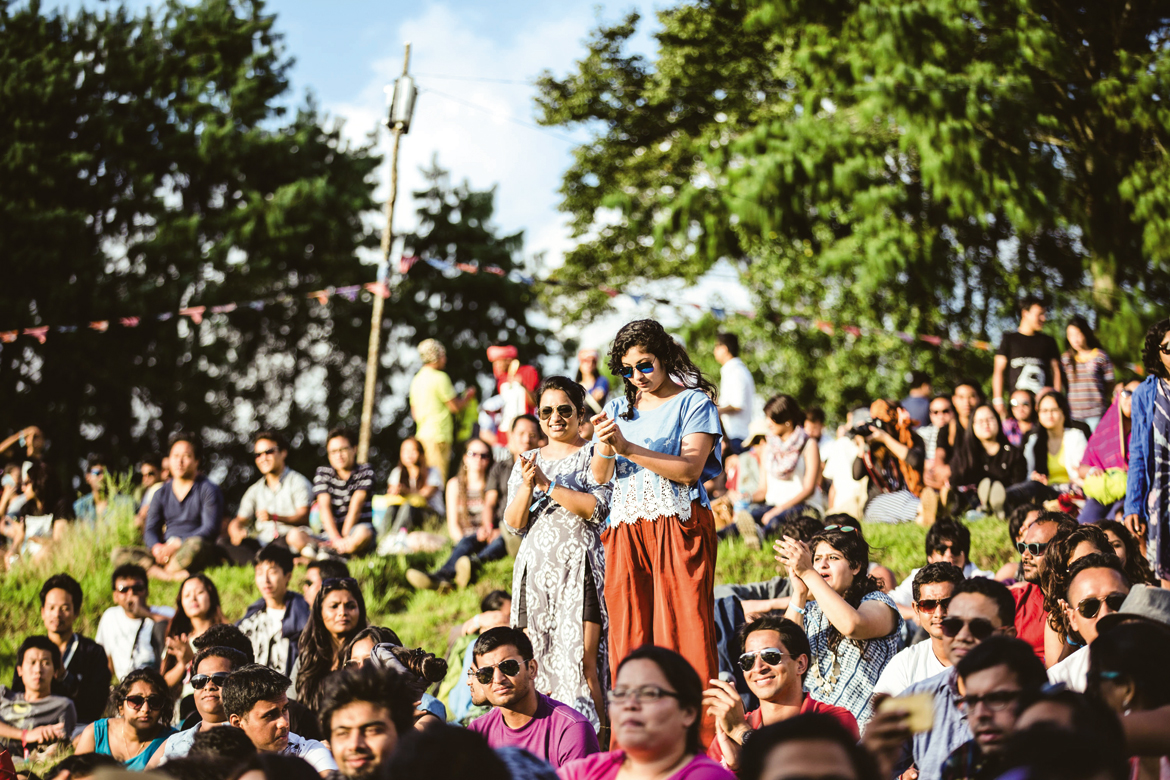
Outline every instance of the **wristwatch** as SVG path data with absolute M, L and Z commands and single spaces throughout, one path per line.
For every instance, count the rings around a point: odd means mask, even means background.
M 754 734 L 756 730 L 749 728 L 741 735 L 740 742 L 741 746 L 746 747 L 749 740 Z

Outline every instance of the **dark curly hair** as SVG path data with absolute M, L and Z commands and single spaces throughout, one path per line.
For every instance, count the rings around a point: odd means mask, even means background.
M 1167 332 L 1170 332 L 1170 318 L 1155 323 L 1146 334 L 1142 354 L 1143 365 L 1147 375 L 1159 377 L 1163 379 L 1170 379 L 1170 375 L 1162 361 L 1160 351 L 1161 344 Z
M 650 319 L 629 322 L 618 331 L 608 356 L 608 367 L 614 376 L 621 377 L 622 359 L 631 348 L 639 347 L 658 358 L 667 376 L 688 389 L 699 389 L 715 402 L 718 394 L 715 385 L 707 379 L 689 357 L 684 347 L 674 340 L 657 321 Z M 620 417 L 627 420 L 633 420 L 638 390 L 630 380 L 623 378 L 627 409 Z
M 577 412 L 578 420 L 583 420 L 586 412 L 586 399 L 585 389 L 579 384 L 565 376 L 548 376 L 539 384 L 535 397 L 538 405 L 543 394 L 549 390 L 556 390 L 564 393 Z
M 1041 587 L 1044 594 L 1045 609 L 1048 613 L 1048 623 L 1060 636 L 1062 643 L 1066 641 L 1070 630 L 1062 602 L 1066 595 L 1070 560 L 1077 547 L 1084 542 L 1088 542 L 1095 546 L 1099 552 L 1112 554 L 1112 545 L 1104 531 L 1096 525 L 1079 525 L 1066 534 L 1059 531 L 1053 538 L 1044 554 L 1045 560 L 1041 578 Z
M 858 567 L 858 571 L 851 584 L 842 597 L 854 609 L 860 608 L 863 597 L 871 593 L 881 591 L 881 586 L 877 579 L 868 573 L 870 548 L 855 520 L 847 516 L 831 515 L 825 519 L 829 525 L 839 522 L 843 524 L 832 530 L 823 530 L 812 537 L 808 544 L 810 552 L 815 556 L 817 546 L 823 542 L 842 554 L 850 565 Z M 834 655 L 844 637 L 838 629 L 830 623 L 828 629 L 827 650 Z M 840 530 L 847 525 L 854 526 L 854 530 L 846 531 Z
M 174 706 L 174 700 L 169 687 L 160 672 L 152 668 L 146 667 L 131 671 L 111 690 L 107 707 L 107 717 L 113 718 L 121 717 L 121 709 L 134 684 L 141 681 L 147 683 L 154 689 L 153 693 L 162 697 L 163 703 L 157 723 L 160 728 L 169 725 L 173 714 Z
M 359 613 L 356 627 L 341 638 L 343 645 L 368 625 L 365 602 L 359 585 L 352 577 L 325 579 L 312 607 L 310 620 L 303 630 L 298 643 L 300 669 L 296 683 L 297 699 L 313 710 L 319 709 L 322 685 L 326 677 L 335 669 L 339 656 L 335 657 L 334 640 L 324 623 L 322 615 L 323 603 L 328 594 L 341 590 L 351 593 L 358 605 Z

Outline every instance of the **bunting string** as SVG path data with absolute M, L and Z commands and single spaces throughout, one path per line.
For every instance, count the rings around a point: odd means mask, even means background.
M 532 287 L 540 285 L 576 291 L 598 290 L 611 298 L 623 296 L 640 305 L 645 302 L 676 308 L 710 312 L 717 320 L 725 320 L 730 314 L 755 320 L 757 312 L 750 310 L 731 310 L 714 305 L 677 301 L 649 295 L 624 292 L 606 285 L 592 286 L 552 279 L 538 279 L 517 270 L 507 271 L 497 266 L 402 255 L 397 264 L 399 275 L 406 276 L 417 263 L 422 262 L 450 277 L 466 274 L 486 273 Z M 32 337 L 43 345 L 50 335 L 75 333 L 84 327 L 99 333 L 106 333 L 117 327 L 124 329 L 135 328 L 149 321 L 165 322 L 177 317 L 188 318 L 194 325 L 200 325 L 208 315 L 225 315 L 244 308 L 260 312 L 268 305 L 286 303 L 298 298 L 297 294 L 287 292 L 275 296 L 256 300 L 184 307 L 174 312 L 163 312 L 155 315 L 129 316 L 69 325 L 27 327 L 0 331 L 0 344 L 14 343 L 20 336 Z M 935 348 L 970 349 L 987 352 L 995 351 L 993 344 L 979 339 L 953 340 L 930 334 L 919 334 L 835 323 L 825 319 L 791 316 L 775 319 L 775 324 L 781 328 L 815 329 L 830 336 L 842 333 L 854 338 L 892 335 L 908 345 L 923 343 Z M 298 296 L 326 306 L 335 295 L 353 303 L 362 291 L 385 298 L 390 297 L 390 285 L 383 270 L 379 275 L 380 281 L 314 290 Z M 1121 364 L 1136 374 L 1145 375 L 1144 366 L 1135 363 Z

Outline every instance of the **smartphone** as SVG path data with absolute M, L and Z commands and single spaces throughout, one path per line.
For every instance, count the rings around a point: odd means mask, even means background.
M 16 482 L 11 474 L 5 473 L 0 481 L 0 487 L 6 488 L 11 486 L 12 487 L 16 487 Z
M 920 693 L 910 695 L 887 698 L 878 705 L 878 712 L 884 712 L 892 710 L 902 710 L 908 713 L 907 725 L 912 733 L 917 734 L 932 730 L 934 715 L 934 696 L 929 693 Z

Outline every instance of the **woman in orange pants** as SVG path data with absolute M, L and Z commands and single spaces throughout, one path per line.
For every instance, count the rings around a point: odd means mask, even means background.
M 605 598 L 608 612 L 611 669 L 617 669 L 624 656 L 645 643 L 673 649 L 685 657 L 706 681 L 718 676 L 713 604 L 717 538 L 710 503 L 702 484 L 722 471 L 719 444 L 721 431 L 714 386 L 701 373 L 684 350 L 655 320 L 639 320 L 625 325 L 617 335 L 609 355 L 609 369 L 624 379 L 625 395 L 608 403 L 603 412 L 593 418 L 597 443 L 591 465 L 598 483 L 613 482 L 610 522 L 602 537 L 606 555 Z M 702 733 L 706 745 L 714 734 L 712 718 L 704 716 Z

